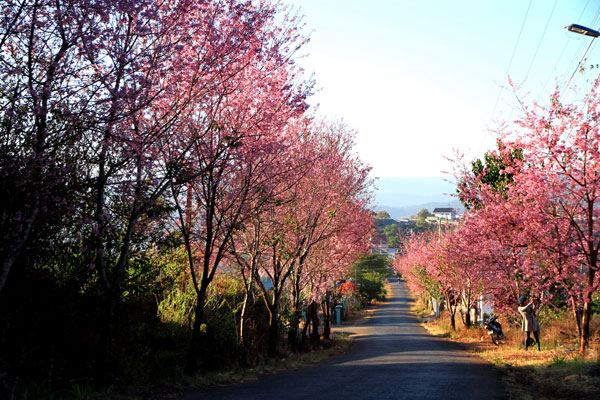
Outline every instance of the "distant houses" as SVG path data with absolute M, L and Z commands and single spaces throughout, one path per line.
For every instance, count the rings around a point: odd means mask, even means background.
M 456 210 L 455 208 L 435 208 L 433 211 L 433 215 L 438 218 L 441 219 L 445 219 L 451 221 L 456 220 L 457 215 Z
M 387 238 L 385 234 L 381 233 L 379 228 L 372 233 L 371 238 L 371 252 L 378 254 L 386 254 L 389 258 L 393 258 L 396 253 L 397 255 L 398 249 L 393 248 L 389 247 Z
M 411 234 L 427 231 L 440 231 L 450 229 L 459 222 L 461 216 L 457 214 L 457 208 L 434 208 L 433 213 L 429 213 L 425 208 L 416 216 L 410 219 L 396 219 L 390 218 L 388 212 L 382 211 L 378 214 L 373 213 L 374 229 L 371 236 L 371 250 L 373 253 L 384 254 L 391 258 L 403 252 L 403 244 Z

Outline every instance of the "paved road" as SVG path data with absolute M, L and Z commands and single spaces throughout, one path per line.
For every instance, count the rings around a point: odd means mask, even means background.
M 280 400 L 305 399 L 503 399 L 507 398 L 497 373 L 491 365 L 461 349 L 460 345 L 440 338 L 430 336 L 410 310 L 412 300 L 403 281 L 393 281 L 389 301 L 377 309 L 367 321 L 360 321 L 353 325 L 343 325 L 335 330 L 351 333 L 356 341 L 347 353 L 331 358 L 320 366 L 299 371 L 263 376 L 257 381 L 212 389 L 206 392 L 188 394 L 184 400 L 209 399 L 276 399 Z

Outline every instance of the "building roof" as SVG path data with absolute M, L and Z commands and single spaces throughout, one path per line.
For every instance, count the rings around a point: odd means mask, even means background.
M 454 208 L 435 208 L 433 211 L 433 213 L 449 213 L 456 212 L 456 209 Z

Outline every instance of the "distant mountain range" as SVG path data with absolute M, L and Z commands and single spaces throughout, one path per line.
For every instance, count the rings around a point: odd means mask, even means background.
M 456 200 L 457 201 L 443 203 L 441 202 L 436 202 L 420 204 L 408 206 L 399 207 L 382 205 L 383 206 L 375 206 L 375 211 L 387 211 L 390 215 L 391 218 L 396 219 L 411 218 L 409 217 L 414 216 L 423 209 L 427 209 L 430 213 L 436 208 L 453 208 L 457 209 L 458 214 L 462 214 L 465 211 L 460 201 Z
M 423 178 L 405 178 L 395 177 L 393 178 L 378 178 L 376 182 L 376 197 L 374 208 L 377 211 L 386 210 L 393 219 L 407 218 L 417 214 L 421 210 L 425 208 L 432 213 L 434 208 L 456 208 L 459 214 L 464 212 L 464 208 L 458 199 L 452 195 L 456 193 L 456 185 L 441 177 Z

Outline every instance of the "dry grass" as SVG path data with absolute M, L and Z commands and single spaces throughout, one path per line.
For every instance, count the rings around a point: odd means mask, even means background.
M 503 371 L 505 383 L 511 399 L 600 399 L 600 318 L 596 314 L 592 326 L 593 339 L 591 348 L 585 356 L 577 355 L 574 330 L 570 320 L 564 316 L 543 319 L 540 341 L 542 346 L 539 352 L 535 349 L 525 350 L 520 347 L 523 336 L 519 326 L 510 327 L 503 321 L 503 329 L 506 336 L 505 343 L 499 346 L 493 345 L 484 329 L 478 326 L 467 329 L 462 323 L 459 315 L 456 320 L 457 332 L 451 331 L 449 317 L 443 313 L 441 318 L 434 320 L 428 316 L 422 305 L 417 304 L 414 309 L 415 313 L 423 318 L 423 325 L 432 335 L 449 338 L 461 343 L 472 352 L 491 362 Z
M 75 399 L 104 400 L 160 400 L 181 398 L 186 392 L 201 391 L 210 387 L 234 384 L 257 380 L 262 375 L 270 374 L 288 371 L 293 371 L 315 365 L 327 358 L 345 351 L 351 343 L 351 339 L 345 334 L 337 334 L 333 333 L 331 338 L 328 342 L 323 341 L 323 347 L 312 351 L 300 353 L 290 353 L 275 359 L 266 359 L 265 362 L 252 368 L 238 368 L 217 372 L 207 372 L 189 377 L 183 377 L 169 384 L 131 388 L 136 393 L 115 393 L 112 389 L 101 393 L 92 393 L 81 396 L 71 396 Z

